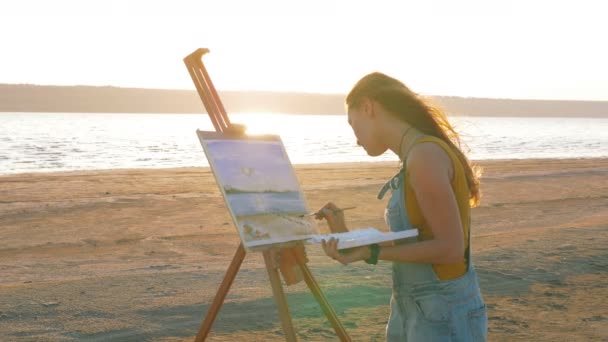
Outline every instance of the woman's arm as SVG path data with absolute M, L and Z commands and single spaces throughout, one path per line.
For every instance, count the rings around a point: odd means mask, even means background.
M 421 143 L 412 150 L 408 159 L 409 180 L 416 194 L 416 198 L 422 213 L 433 233 L 433 239 L 414 243 L 381 247 L 378 259 L 382 260 L 439 264 L 449 264 L 464 261 L 464 239 L 460 215 L 456 199 L 451 186 L 451 181 L 454 172 L 451 160 L 442 148 L 433 143 Z M 354 249 L 351 253 L 341 254 L 336 250 L 337 242 L 333 239 L 322 245 L 324 249 L 329 256 L 345 264 L 370 258 L 370 251 L 368 247 Z
M 415 192 L 420 209 L 433 234 L 433 239 L 411 244 L 398 245 L 382 248 L 378 259 L 384 260 L 441 264 L 450 264 L 464 261 L 464 237 L 460 214 L 456 198 L 451 185 L 454 172 L 451 160 L 447 154 L 439 145 L 432 143 L 422 143 L 412 150 L 408 159 L 409 180 Z

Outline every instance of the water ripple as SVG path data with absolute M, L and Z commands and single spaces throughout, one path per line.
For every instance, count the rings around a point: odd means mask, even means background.
M 0 173 L 119 168 L 137 168 L 207 166 L 203 151 L 195 134 L 196 129 L 213 130 L 209 120 L 205 115 L 153 114 L 93 114 L 3 113 L 0 129 Z M 463 141 L 470 149 L 469 157 L 476 160 L 495 159 L 608 157 L 608 118 L 515 118 L 456 117 L 451 119 L 461 131 Z M 236 114 L 231 116 L 232 121 L 246 124 L 250 133 L 269 133 L 282 135 L 291 163 L 320 163 L 366 161 L 396 161 L 396 157 L 389 153 L 375 158 L 369 157 L 361 147 L 357 146 L 355 137 L 343 116 L 259 114 Z

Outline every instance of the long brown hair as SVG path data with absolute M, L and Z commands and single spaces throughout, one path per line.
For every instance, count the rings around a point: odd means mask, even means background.
M 398 80 L 379 72 L 375 72 L 365 76 L 357 82 L 346 98 L 346 106 L 353 108 L 359 106 L 364 99 L 370 99 L 377 102 L 400 119 L 405 121 L 425 134 L 433 136 L 442 140 L 454 151 L 464 168 L 467 181 L 470 192 L 470 204 L 473 208 L 479 203 L 481 195 L 479 178 L 482 170 L 476 165 L 470 162 L 462 150 L 463 145 L 458 134 L 448 120 L 443 110 L 415 93 Z

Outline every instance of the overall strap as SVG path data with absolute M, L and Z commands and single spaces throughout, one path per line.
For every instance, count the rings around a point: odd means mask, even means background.
M 398 173 L 393 176 L 390 180 L 386 182 L 380 190 L 377 196 L 377 199 L 382 200 L 385 195 L 388 191 L 389 189 L 394 190 L 398 189 L 399 188 L 401 175 L 405 170 L 403 166 Z
M 414 143 L 410 145 L 404 154 L 402 163 L 399 172 L 395 175 L 386 183 L 384 185 L 378 193 L 377 198 L 381 200 L 385 196 L 386 192 L 390 189 L 397 190 L 400 184 L 399 181 L 401 174 L 405 172 L 407 160 L 407 156 L 412 148 L 415 146 L 420 138 L 426 135 L 420 132 L 414 139 Z
M 467 266 L 467 272 L 471 267 L 472 262 L 471 257 L 471 214 L 469 214 L 468 225 L 468 236 L 467 240 L 468 240 L 467 246 L 465 250 L 465 259 Z

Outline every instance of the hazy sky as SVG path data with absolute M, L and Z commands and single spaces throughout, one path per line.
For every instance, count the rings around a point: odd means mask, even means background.
M 335 1 L 134 1 L 1 0 L 0 5 L 0 83 L 22 83 L 72 85 L 108 85 L 130 87 L 195 89 L 181 59 L 199 47 L 208 47 L 212 52 L 204 59 L 216 88 L 228 90 L 263 90 L 346 93 L 361 76 L 372 71 L 382 71 L 402 80 L 415 91 L 425 94 L 485 97 L 608 100 L 607 4 L 603 1 Z

